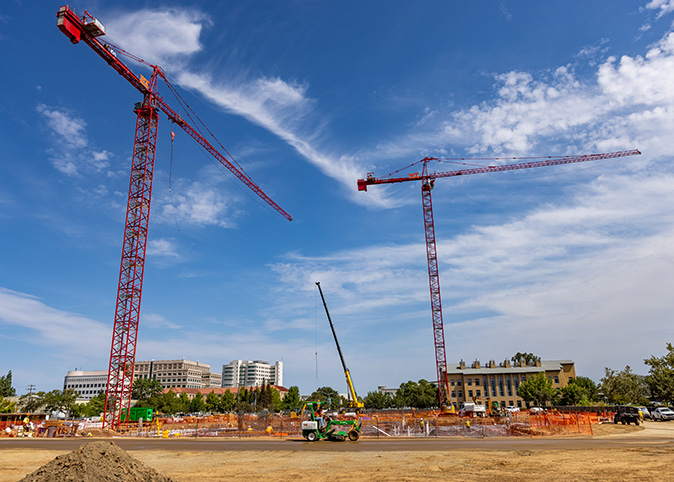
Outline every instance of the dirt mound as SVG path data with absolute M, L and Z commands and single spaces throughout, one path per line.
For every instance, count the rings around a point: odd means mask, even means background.
M 111 442 L 96 441 L 82 445 L 76 450 L 67 454 L 59 456 L 18 482 L 45 482 L 49 481 L 78 482 L 171 482 L 170 478 L 161 475 L 154 469 L 129 456 L 126 452 Z

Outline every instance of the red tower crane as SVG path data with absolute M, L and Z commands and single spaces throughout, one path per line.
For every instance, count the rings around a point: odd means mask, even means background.
M 437 257 L 431 193 L 436 178 L 440 178 L 476 174 L 524 169 L 623 157 L 641 154 L 637 149 L 610 153 L 573 156 L 548 156 L 542 160 L 492 166 L 480 167 L 444 172 L 428 172 L 428 162 L 433 161 L 499 160 L 505 158 L 439 158 L 427 157 L 406 167 L 393 172 L 382 178 L 376 178 L 373 173 L 368 173 L 366 179 L 357 180 L 358 191 L 366 191 L 369 185 L 387 184 L 414 181 L 421 181 L 421 187 L 429 279 L 435 353 L 438 382 L 440 407 L 444 407 L 450 404 L 444 332 Z M 393 177 L 400 172 L 408 169 L 418 164 L 422 165 L 421 173 L 417 172 L 410 174 L 406 177 Z M 542 159 L 537 157 L 509 158 L 507 159 Z
M 106 392 L 104 427 L 118 428 L 124 412 L 128 413 L 132 391 L 137 334 L 139 320 L 152 187 L 159 111 L 164 112 L 169 119 L 179 126 L 242 182 L 269 205 L 288 220 L 292 217 L 262 191 L 243 170 L 227 158 L 167 104 L 157 92 L 157 82 L 161 78 L 176 96 L 180 97 L 168 81 L 159 66 L 149 64 L 110 43 L 98 39 L 106 34 L 104 26 L 86 11 L 84 16 L 79 16 L 67 6 L 62 6 L 57 13 L 57 27 L 75 44 L 82 40 L 143 95 L 143 100 L 135 105 L 134 111 L 137 117 L 125 228 Z M 135 74 L 117 57 L 117 53 L 123 54 L 134 60 L 145 64 L 153 70 L 150 79 Z M 191 111 L 185 103 L 185 108 Z

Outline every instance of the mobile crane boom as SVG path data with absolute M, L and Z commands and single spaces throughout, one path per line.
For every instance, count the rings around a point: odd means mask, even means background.
M 351 398 L 350 403 L 350 407 L 357 409 L 363 408 L 364 404 L 358 401 L 358 399 L 350 374 L 350 372 L 346 365 L 330 315 L 328 309 L 320 284 L 320 282 L 316 282 L 325 310 L 332 332 L 337 348 L 344 372 Z

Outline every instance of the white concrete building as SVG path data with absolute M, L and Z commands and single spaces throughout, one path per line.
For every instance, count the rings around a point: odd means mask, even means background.
M 283 362 L 279 361 L 272 365 L 264 361 L 254 361 L 234 360 L 222 367 L 222 387 L 238 387 L 243 386 L 247 387 L 260 386 L 264 383 L 270 384 L 278 386 L 283 386 Z
M 86 371 L 75 370 L 67 372 L 64 381 L 64 390 L 69 389 L 73 389 L 79 393 L 78 399 L 83 400 L 90 400 L 96 396 L 99 392 L 105 392 L 107 383 L 108 370 Z

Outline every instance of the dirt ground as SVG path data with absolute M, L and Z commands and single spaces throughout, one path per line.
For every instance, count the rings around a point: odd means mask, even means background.
M 531 450 L 481 450 L 479 441 L 456 450 L 420 451 L 350 451 L 330 450 L 312 451 L 288 449 L 267 451 L 187 451 L 129 450 L 128 454 L 175 481 L 258 481 L 262 480 L 325 481 L 419 481 L 459 479 L 466 481 L 496 481 L 503 482 L 525 480 L 550 481 L 674 481 L 674 422 L 660 423 L 648 422 L 642 426 L 602 425 L 595 427 L 594 440 L 643 439 L 649 442 L 636 447 L 601 448 L 591 449 L 575 448 L 572 442 L 567 449 L 546 449 L 546 439 L 541 439 L 541 445 Z M 67 452 L 54 450 L 3 448 L 0 444 L 0 482 L 16 482 L 59 455 Z

